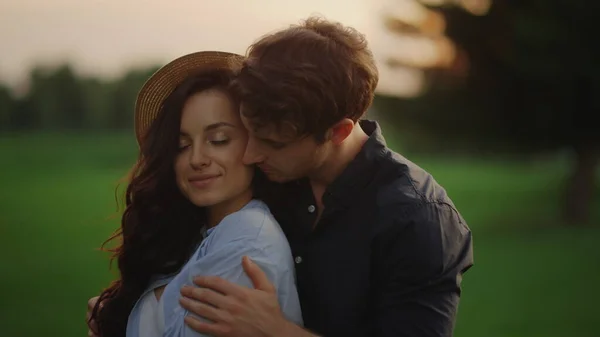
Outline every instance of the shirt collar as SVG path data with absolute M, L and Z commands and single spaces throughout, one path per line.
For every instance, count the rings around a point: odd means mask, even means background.
M 368 184 L 374 179 L 379 168 L 378 163 L 379 159 L 383 157 L 387 151 L 386 143 L 378 123 L 370 120 L 361 120 L 359 123 L 361 127 L 369 137 L 357 155 L 334 181 L 328 187 L 323 197 L 323 201 L 326 206 L 342 204 L 348 206 L 352 201 L 356 199 L 356 193 L 365 189 Z

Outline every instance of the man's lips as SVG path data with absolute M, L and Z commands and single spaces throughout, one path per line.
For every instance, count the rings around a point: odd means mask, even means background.
M 258 165 L 259 169 L 262 169 L 260 170 L 266 173 L 270 172 L 274 172 L 274 170 L 270 167 L 266 165 Z

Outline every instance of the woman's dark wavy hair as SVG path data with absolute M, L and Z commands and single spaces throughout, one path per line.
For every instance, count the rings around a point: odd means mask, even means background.
M 125 194 L 125 206 L 120 228 L 102 244 L 102 249 L 112 253 L 111 262 L 117 260 L 120 277 L 101 293 L 99 300 L 93 309 L 90 321 L 95 319 L 99 336 L 114 337 L 125 336 L 128 317 L 134 305 L 148 285 L 153 276 L 171 274 L 179 271 L 194 251 L 203 237 L 200 228 L 205 219 L 203 209 L 195 206 L 181 194 L 175 182 L 174 161 L 177 154 L 182 109 L 188 97 L 201 91 L 218 88 L 226 91 L 235 74 L 228 71 L 216 71 L 189 78 L 176 88 L 163 104 L 160 112 L 141 143 L 139 157 L 130 174 L 129 182 Z M 110 249 L 105 249 L 106 244 L 112 241 L 117 241 L 117 247 Z

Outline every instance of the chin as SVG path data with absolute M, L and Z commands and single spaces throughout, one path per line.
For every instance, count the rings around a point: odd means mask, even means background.
M 192 204 L 193 204 L 198 207 L 207 207 L 212 206 L 216 204 L 216 202 L 200 200 L 195 200 L 193 199 L 191 200 Z
M 280 183 L 285 183 L 296 180 L 296 178 L 292 178 L 283 176 L 273 175 L 275 176 L 268 176 L 268 179 L 273 182 Z
M 269 181 L 281 183 L 288 181 L 282 176 L 274 173 L 268 172 L 263 172 Z
M 191 203 L 198 207 L 207 207 L 215 205 L 221 202 L 220 198 L 213 196 L 209 196 L 205 195 L 201 196 L 197 196 L 191 195 L 189 199 Z

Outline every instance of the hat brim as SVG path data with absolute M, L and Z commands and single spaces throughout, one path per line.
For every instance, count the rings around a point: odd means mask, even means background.
M 207 71 L 218 70 L 238 69 L 245 57 L 232 53 L 217 51 L 203 51 L 185 55 L 174 60 L 162 67 L 149 78 L 142 87 L 138 94 L 135 106 L 134 127 L 138 144 L 140 144 L 148 129 L 158 115 L 165 100 L 184 80 L 193 75 Z

